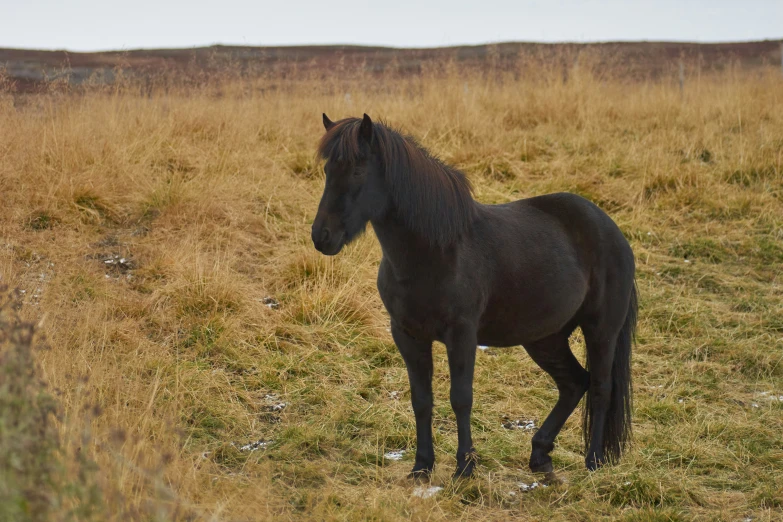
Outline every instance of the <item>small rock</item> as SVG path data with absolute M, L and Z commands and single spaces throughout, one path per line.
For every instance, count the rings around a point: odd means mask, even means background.
M 440 486 L 432 486 L 428 487 L 420 486 L 413 490 L 413 496 L 424 499 L 431 498 L 444 488 Z
M 287 407 L 287 403 L 280 401 L 278 394 L 271 393 L 264 396 L 264 400 L 268 403 L 265 407 L 266 411 L 273 412 L 277 412 L 281 411 Z
M 279 308 L 280 307 L 280 303 L 275 299 L 271 297 L 267 296 L 267 297 L 262 298 L 261 302 L 269 308 L 274 310 Z
M 531 431 L 537 429 L 537 427 L 534 420 L 508 420 L 502 423 L 503 428 L 511 430 L 518 429 L 527 431 Z
M 107 257 L 103 256 L 102 260 L 105 266 L 113 268 L 121 272 L 127 272 L 135 268 L 133 262 L 128 258 L 122 257 L 118 254 L 112 254 Z
M 397 391 L 392 391 L 390 392 L 389 393 L 389 397 L 394 400 L 399 400 L 400 396 L 401 396 L 401 392 Z
M 777 402 L 783 402 L 783 395 L 778 395 L 775 393 L 771 392 L 767 391 L 769 392 L 761 392 L 757 394 L 760 397 L 770 401 Z
M 522 482 L 521 482 L 517 484 L 519 488 L 522 492 L 528 492 L 539 487 L 544 487 L 544 488 L 548 487 L 548 485 L 543 483 L 535 482 L 529 484 Z
M 394 450 L 396 451 L 391 451 L 384 454 L 384 458 L 388 460 L 397 461 L 401 460 L 403 457 L 406 451 L 404 450 Z
M 251 442 L 242 446 L 238 448 L 240 452 L 241 451 L 255 451 L 259 449 L 265 449 L 275 441 L 267 441 L 260 439 L 257 441 Z

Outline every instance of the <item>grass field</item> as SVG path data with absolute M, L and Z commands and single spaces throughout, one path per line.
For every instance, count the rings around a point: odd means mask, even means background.
M 21 318 L 39 324 L 37 341 L 20 334 L 2 336 L 7 385 L 0 387 L 1 416 L 0 457 L 4 465 L 0 510 L 5 519 L 96 520 L 543 520 L 783 520 L 783 80 L 778 71 L 689 76 L 682 94 L 674 82 L 627 83 L 580 68 L 563 81 L 559 69 L 514 79 L 512 73 L 462 76 L 456 71 L 405 79 L 251 83 L 141 97 L 132 88 L 20 98 L 0 94 L 0 283 L 23 290 Z M 324 111 L 333 119 L 366 113 L 406 130 L 439 156 L 468 173 L 480 202 L 495 203 L 556 191 L 574 191 L 594 201 L 615 219 L 635 248 L 640 295 L 639 332 L 633 360 L 635 389 L 634 446 L 619 464 L 591 473 L 585 471 L 579 414 L 568 420 L 553 453 L 555 467 L 568 483 L 524 491 L 519 484 L 539 480 L 526 469 L 533 430 L 503 428 L 506 421 L 542 421 L 557 398 L 553 383 L 520 348 L 481 350 L 477 358 L 473 431 L 481 462 L 475 479 L 451 484 L 457 431 L 448 400 L 448 370 L 443 346 L 436 346 L 435 396 L 436 496 L 419 499 L 405 477 L 412 464 L 415 435 L 405 368 L 387 330 L 388 320 L 374 285 L 381 252 L 371 231 L 334 259 L 315 252 L 308 236 L 324 181 L 314 156 Z M 12 331 L 16 312 L 5 306 L 2 327 Z M 49 346 L 27 357 L 30 343 Z M 399 462 L 383 455 L 408 449 Z M 583 358 L 579 335 L 572 344 Z M 252 451 L 240 447 L 261 440 Z

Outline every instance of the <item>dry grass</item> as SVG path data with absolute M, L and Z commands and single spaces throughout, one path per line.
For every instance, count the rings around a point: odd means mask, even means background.
M 52 349 L 35 355 L 64 413 L 58 422 L 62 460 L 75 481 L 100 488 L 100 500 L 66 489 L 62 503 L 85 508 L 79 519 L 233 520 L 298 519 L 398 520 L 499 519 L 762 520 L 783 519 L 783 399 L 783 354 L 783 84 L 778 74 L 704 76 L 689 80 L 683 98 L 673 83 L 633 84 L 599 78 L 583 66 L 562 83 L 559 69 L 520 79 L 458 75 L 457 71 L 405 80 L 332 83 L 303 81 L 261 91 L 243 83 L 223 86 L 219 97 L 205 90 L 140 98 L 129 89 L 71 97 L 55 93 L 19 104 L 0 96 L 1 282 L 25 290 L 25 317 L 41 321 Z M 321 169 L 312 159 L 324 111 L 334 118 L 367 112 L 399 126 L 470 175 L 481 202 L 499 202 L 559 190 L 578 192 L 607 209 L 631 240 L 638 260 L 641 298 L 639 342 L 634 355 L 635 447 L 620 464 L 589 475 L 584 469 L 578 415 L 568 421 L 552 457 L 569 484 L 522 493 L 516 484 L 536 480 L 527 470 L 531 432 L 501 428 L 502 418 L 543 420 L 555 402 L 554 385 L 519 348 L 478 353 L 473 431 L 482 464 L 475 479 L 451 485 L 456 437 L 443 347 L 436 349 L 436 482 L 446 489 L 431 499 L 412 498 L 413 485 L 404 480 L 413 452 L 397 463 L 384 460 L 385 451 L 414 448 L 414 424 L 404 366 L 386 329 L 388 321 L 374 286 L 380 250 L 371 232 L 335 259 L 316 254 L 308 234 L 322 186 Z M 93 478 L 82 479 L 77 454 L 98 464 Z M 237 446 L 261 439 L 272 442 L 257 451 L 240 451 Z

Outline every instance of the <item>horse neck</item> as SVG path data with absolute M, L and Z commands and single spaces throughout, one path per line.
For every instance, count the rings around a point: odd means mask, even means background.
M 414 274 L 420 274 L 425 271 L 427 267 L 431 266 L 435 269 L 443 264 L 448 248 L 445 249 L 431 244 L 429 240 L 416 234 L 403 225 L 395 216 L 393 210 L 385 217 L 371 222 L 375 233 L 381 245 L 384 257 L 391 265 L 395 276 L 399 279 L 405 279 Z
M 453 255 L 453 246 L 444 246 L 460 240 L 458 234 L 466 230 L 444 230 L 445 234 L 440 234 L 430 226 L 417 227 L 411 224 L 411 220 L 400 218 L 403 212 L 417 216 L 415 212 L 423 206 L 421 199 L 408 195 L 405 200 L 411 197 L 414 202 L 413 208 L 397 208 L 398 203 L 388 191 L 388 184 L 386 190 L 386 204 L 381 206 L 384 210 L 371 222 L 381 245 L 385 259 L 390 263 L 398 277 L 426 274 L 428 266 L 436 271 L 441 270 Z M 417 151 L 422 156 L 410 163 L 416 163 L 420 169 L 431 168 L 436 170 L 433 175 L 448 176 L 448 180 L 443 180 L 443 187 L 439 182 L 414 188 L 425 193 L 431 193 L 435 190 L 460 191 L 459 184 L 465 183 L 465 179 L 452 179 L 459 174 L 449 171 L 422 151 Z M 435 207 L 442 210 L 450 204 L 472 206 L 476 204 L 468 192 L 467 198 L 457 197 L 457 201 L 444 201 L 443 195 L 437 198 Z M 442 220 L 446 222 L 451 219 L 457 222 L 470 218 L 474 208 L 463 209 L 465 215 L 443 216 Z M 397 183 L 405 182 L 409 188 L 412 180 L 397 180 Z M 426 173 L 414 173 L 413 178 L 426 176 Z M 426 221 L 429 225 L 440 220 L 429 219 Z M 384 164 L 380 161 L 378 166 L 383 170 Z

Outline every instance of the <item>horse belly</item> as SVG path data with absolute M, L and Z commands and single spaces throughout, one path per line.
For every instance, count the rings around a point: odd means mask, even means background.
M 575 318 L 585 299 L 588 287 L 587 281 L 580 277 L 574 277 L 554 287 L 544 288 L 508 288 L 491 298 L 479 322 L 478 340 L 480 345 L 497 346 L 516 346 L 541 339 L 560 331 Z

